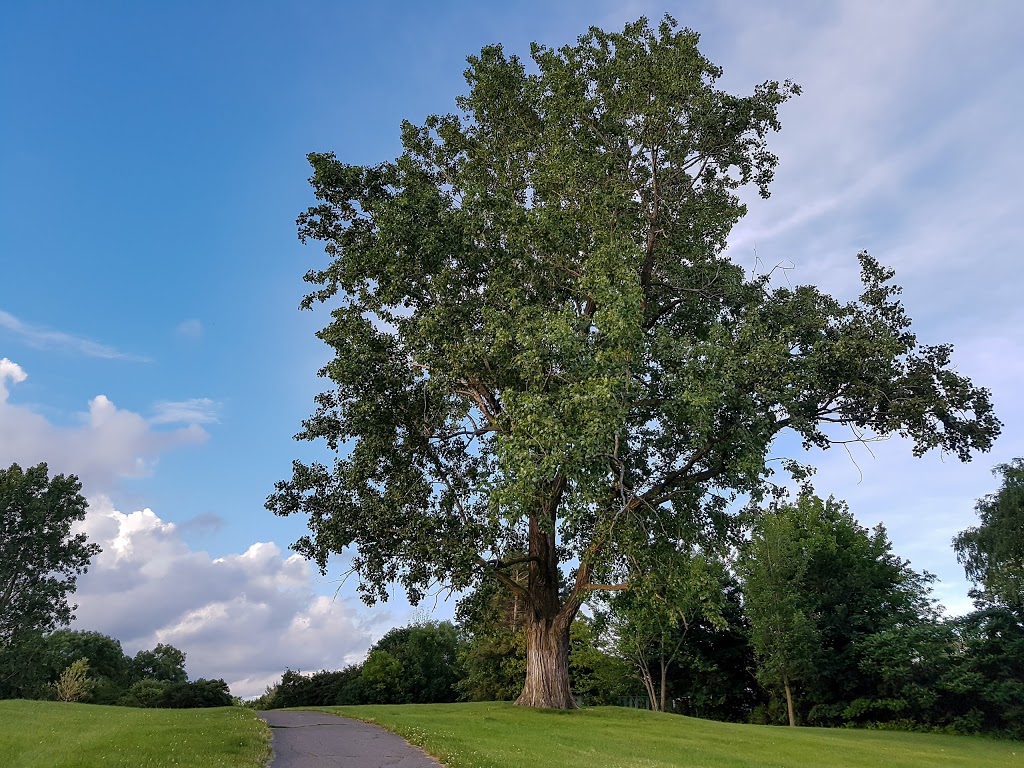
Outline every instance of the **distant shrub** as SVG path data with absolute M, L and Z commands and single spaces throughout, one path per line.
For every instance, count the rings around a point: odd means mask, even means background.
M 325 706 L 364 703 L 362 691 L 361 666 L 351 665 L 339 671 L 322 670 L 316 673 L 305 675 L 296 670 L 286 670 L 280 682 L 269 688 L 256 704 L 257 708 L 268 709 L 302 706 Z
M 192 682 L 168 683 L 162 701 L 161 706 L 165 708 L 199 708 L 231 706 L 233 702 L 227 683 L 222 679 L 207 680 L 202 678 Z
M 169 708 L 174 709 L 231 706 L 233 702 L 228 686 L 225 681 L 220 679 L 212 680 L 200 679 L 193 682 L 173 682 L 148 679 L 133 684 L 119 703 L 124 706 L 148 708 Z
M 146 708 L 158 708 L 162 706 L 162 701 L 169 683 L 157 680 L 148 679 L 138 681 L 131 686 L 118 703 L 123 706 Z

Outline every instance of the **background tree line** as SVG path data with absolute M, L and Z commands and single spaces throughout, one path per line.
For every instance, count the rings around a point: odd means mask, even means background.
M 185 653 L 171 645 L 158 643 L 152 650 L 141 650 L 133 656 L 125 654 L 118 640 L 95 631 L 60 629 L 35 638 L 31 652 L 23 645 L 0 656 L 0 698 L 49 699 L 121 706 L 173 708 L 228 706 L 233 703 L 227 684 L 223 679 L 189 681 L 185 666 Z

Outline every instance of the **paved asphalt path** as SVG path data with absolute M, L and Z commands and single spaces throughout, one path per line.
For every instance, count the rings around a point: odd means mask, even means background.
M 437 762 L 396 735 L 377 726 L 324 713 L 297 711 L 268 711 L 259 714 L 272 728 L 272 757 L 268 768 L 441 768 Z

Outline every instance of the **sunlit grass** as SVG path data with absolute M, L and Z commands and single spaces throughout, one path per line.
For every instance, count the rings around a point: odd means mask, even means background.
M 858 730 L 771 727 L 722 723 L 621 708 L 597 708 L 563 712 L 529 710 L 502 703 L 475 704 L 336 707 L 323 710 L 377 723 L 395 732 L 434 755 L 451 768 L 657 768 L 679 766 L 718 768 L 792 768 L 800 766 L 827 766 L 831 768 L 931 768 L 935 766 L 973 768 L 1024 766 L 1023 743 L 968 737 Z
M 236 707 L 186 710 L 156 710 L 31 701 L 0 701 L 0 765 L 4 768 L 263 768 L 269 753 L 267 728 L 253 711 Z

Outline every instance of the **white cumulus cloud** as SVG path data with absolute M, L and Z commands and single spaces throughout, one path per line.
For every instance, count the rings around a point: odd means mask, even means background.
M 126 513 L 116 510 L 105 496 L 91 500 L 89 512 L 79 528 L 103 548 L 88 574 L 80 578 L 74 600 L 78 603 L 76 627 L 99 631 L 119 639 L 128 653 L 166 642 L 186 652 L 190 677 L 224 677 L 235 695 L 257 696 L 288 667 L 309 671 L 340 667 L 360 659 L 372 641 L 372 632 L 346 600 L 317 595 L 313 588 L 314 570 L 308 562 L 296 554 L 286 556 L 275 543 L 254 543 L 244 552 L 217 558 L 189 548 L 177 528 L 148 509 Z
M 28 374 L 17 364 L 4 357 L 0 362 L 0 467 L 16 462 L 26 467 L 45 461 L 52 471 L 78 475 L 86 489 L 92 492 L 110 488 L 119 478 L 144 476 L 150 472 L 161 454 L 178 446 L 203 442 L 209 435 L 200 425 L 214 420 L 215 404 L 207 400 L 160 404 L 154 418 L 148 419 L 135 412 L 117 407 L 111 399 L 101 394 L 89 400 L 86 411 L 77 413 L 68 425 L 55 424 L 48 417 L 28 406 L 11 402 L 8 384 L 23 382 Z M 172 422 L 185 425 L 174 429 L 154 428 Z
M 21 367 L 17 364 L 5 357 L 0 360 L 0 403 L 4 403 L 7 399 L 9 392 L 6 386 L 8 380 L 14 383 L 19 383 L 24 381 L 28 376 Z

